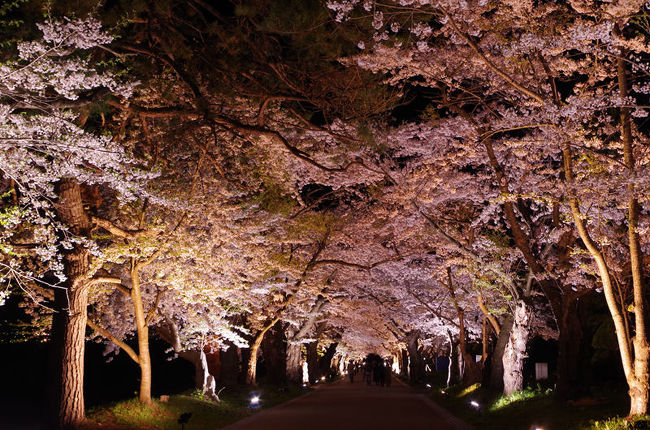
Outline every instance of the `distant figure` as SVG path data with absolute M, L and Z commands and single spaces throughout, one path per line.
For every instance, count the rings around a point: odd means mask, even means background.
M 384 380 L 385 378 L 385 385 L 390 388 L 391 386 L 392 370 L 390 365 L 391 364 L 387 362 L 384 369 L 385 371 L 384 376 L 385 374 Z
M 376 385 L 379 385 L 384 386 L 385 381 L 384 374 L 384 364 L 382 358 L 377 358 L 379 359 L 374 360 L 373 373 L 373 379 Z

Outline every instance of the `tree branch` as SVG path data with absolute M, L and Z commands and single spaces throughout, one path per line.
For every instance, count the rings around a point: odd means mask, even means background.
M 89 319 L 87 321 L 87 325 L 93 330 L 119 347 L 127 353 L 134 362 L 140 365 L 140 361 L 139 357 L 132 348 L 123 341 L 119 339 L 109 332 L 109 331 L 95 323 Z

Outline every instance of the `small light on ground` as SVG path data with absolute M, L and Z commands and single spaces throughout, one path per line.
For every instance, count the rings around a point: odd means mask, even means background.
M 481 405 L 477 402 L 473 400 L 471 401 L 470 402 L 471 406 L 473 406 L 475 408 L 479 408 L 480 406 Z
M 427 383 L 426 386 L 426 388 L 431 388 L 432 386 L 431 385 Z
M 321 378 L 321 381 L 325 381 L 326 379 L 325 375 L 324 377 L 323 375 Z
M 445 395 L 446 393 L 446 392 L 443 388 L 441 391 L 440 389 L 441 394 Z
M 258 396 L 253 396 L 250 400 L 251 407 L 252 406 L 256 406 L 258 405 L 260 401 L 260 397 Z

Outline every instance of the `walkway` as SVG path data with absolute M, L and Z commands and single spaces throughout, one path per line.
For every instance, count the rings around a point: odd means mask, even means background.
M 392 388 L 364 385 L 360 380 L 351 385 L 347 380 L 330 385 L 326 385 L 307 395 L 247 418 L 222 430 L 393 430 L 406 429 L 429 430 L 463 430 L 467 429 L 462 423 L 447 413 L 429 399 L 394 379 Z

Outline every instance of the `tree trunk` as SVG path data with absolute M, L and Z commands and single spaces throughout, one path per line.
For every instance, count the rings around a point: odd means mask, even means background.
M 256 377 L 258 354 L 261 343 L 264 337 L 258 335 L 253 343 L 250 347 L 248 362 L 247 366 L 246 381 L 247 385 L 257 385 Z
M 288 343 L 286 357 L 286 370 L 287 380 L 289 384 L 297 385 L 301 385 L 303 381 L 302 359 L 301 348 L 301 343 Z
M 89 284 L 87 279 L 89 267 L 89 252 L 83 245 L 75 244 L 72 250 L 64 255 L 64 272 L 67 278 L 62 289 L 55 289 L 55 304 L 58 311 L 54 314 L 52 322 L 52 345 L 55 350 L 53 367 L 55 386 L 53 420 L 58 428 L 67 429 L 77 427 L 85 421 L 85 412 L 83 388 L 85 340 Z M 63 180 L 58 187 L 58 201 L 55 208 L 60 221 L 69 228 L 70 232 L 81 237 L 87 237 L 90 230 L 90 222 L 83 208 L 80 185 L 73 180 Z
M 248 363 L 246 375 L 246 385 L 257 385 L 256 376 L 257 366 L 257 362 L 259 350 L 265 335 L 279 320 L 279 318 L 275 318 L 269 323 L 261 329 L 255 337 L 252 344 L 250 346 L 250 355 L 248 359 Z
M 287 342 L 284 328 L 279 321 L 267 334 L 264 338 L 261 347 L 267 372 L 265 382 L 278 385 L 286 384 L 287 380 L 286 366 L 287 358 Z
M 515 307 L 513 324 L 507 344 L 505 348 L 503 359 L 504 375 L 504 394 L 509 395 L 523 388 L 523 362 L 526 355 L 526 349 L 530 331 L 531 319 L 531 311 L 527 304 L 521 299 Z
M 139 401 L 148 405 L 152 404 L 151 395 L 151 363 L 149 347 L 149 330 L 145 314 L 143 301 L 141 295 L 141 291 L 138 265 L 134 262 L 132 263 L 131 278 L 132 283 L 131 290 L 131 297 L 133 305 L 137 332 L 139 362 L 141 374 L 139 397 Z
M 306 344 L 307 355 L 308 375 L 309 381 L 312 385 L 316 383 L 320 377 L 318 364 L 319 360 L 317 348 L 318 341 L 314 341 Z
M 424 367 L 424 362 L 418 349 L 418 343 L 420 332 L 418 331 L 412 331 L 407 336 L 407 347 L 409 359 L 409 369 L 410 381 L 413 383 L 420 383 L 424 381 L 425 372 Z
M 237 383 L 239 374 L 239 355 L 236 346 L 230 341 L 226 341 L 228 348 L 220 351 L 221 361 L 221 371 L 219 377 L 220 383 L 228 387 L 232 387 L 238 384 Z
M 569 297 L 563 296 L 562 307 L 562 314 L 558 321 L 559 334 L 558 345 L 559 349 L 557 366 L 558 378 L 556 391 L 556 395 L 559 400 L 567 400 L 574 397 L 580 378 L 580 370 L 579 365 L 583 334 L 581 323 L 578 316 L 577 301 Z
M 405 378 L 409 378 L 409 360 L 408 351 L 405 349 L 401 349 L 400 352 L 400 368 L 401 376 Z
M 325 352 L 319 361 L 320 374 L 327 376 L 330 372 L 332 364 L 332 360 L 336 352 L 337 347 L 339 342 L 332 342 L 327 348 Z
M 457 344 L 454 339 L 450 332 L 448 332 L 449 349 L 449 353 L 448 360 L 449 358 L 448 368 L 447 383 L 447 387 L 454 385 L 460 381 L 460 369 L 458 365 L 459 356 L 458 351 Z
M 501 324 L 501 328 L 497 340 L 491 359 L 490 374 L 490 387 L 498 392 L 504 389 L 504 368 L 503 359 L 513 325 L 514 319 L 513 315 L 508 315 Z

